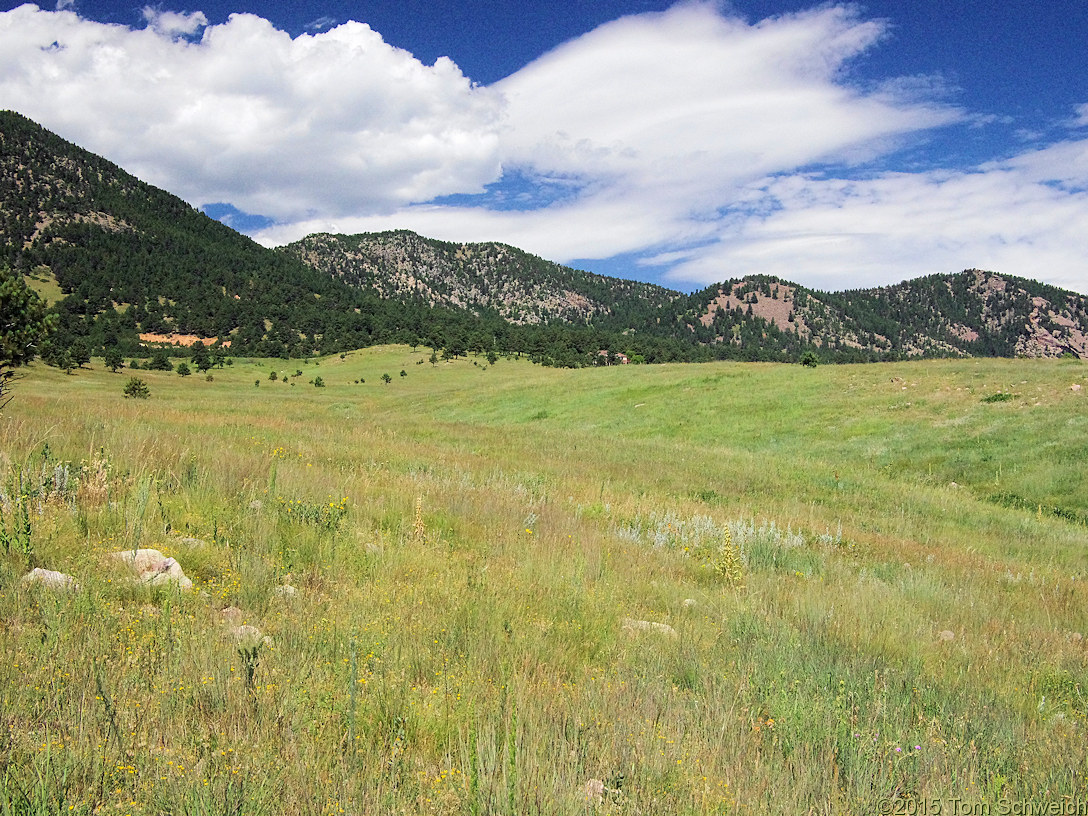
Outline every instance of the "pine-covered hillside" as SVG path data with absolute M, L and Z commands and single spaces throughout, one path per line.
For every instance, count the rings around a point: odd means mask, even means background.
M 1088 357 L 1088 297 L 1026 279 L 972 269 L 953 275 L 932 275 L 894 286 L 839 294 L 836 305 L 862 325 L 878 327 L 894 321 L 904 327 L 896 337 L 897 345 L 908 354 L 951 351 L 972 356 L 1026 357 L 1052 357 L 1069 354 Z
M 47 359 L 83 358 L 113 348 L 125 355 L 147 354 L 149 338 L 185 335 L 230 347 L 233 354 L 303 357 L 393 342 L 427 345 L 456 356 L 468 352 L 526 355 L 543 364 L 571 366 L 621 362 L 739 360 L 857 362 L 927 356 L 1088 356 L 1088 297 L 1027 280 L 976 270 L 925 277 L 888 287 L 826 294 L 766 275 L 730 280 L 689 295 L 659 286 L 574 270 L 500 243 L 459 244 L 433 240 L 405 230 L 353 236 L 318 234 L 277 250 L 268 249 L 105 160 L 66 141 L 15 112 L 0 112 L 0 265 L 16 270 L 51 303 L 61 328 L 42 352 Z
M 452 243 L 426 238 L 408 230 L 353 235 L 314 234 L 282 248 L 285 253 L 357 287 L 374 290 L 386 298 L 421 298 L 425 303 L 467 309 L 475 313 L 492 312 L 514 324 L 536 324 L 554 322 L 587 323 L 609 318 L 635 329 L 683 297 L 681 293 L 655 285 L 593 274 L 557 264 L 501 243 Z
M 683 320 L 702 344 L 751 344 L 761 339 L 752 335 L 754 325 L 769 341 L 811 343 L 827 359 L 855 360 L 953 356 L 1055 357 L 1067 354 L 1088 358 L 1088 297 L 1026 279 L 973 269 L 958 273 L 927 276 L 891 286 L 834 293 L 817 292 L 773 277 L 757 276 L 718 284 L 692 295 Z
M 140 181 L 112 163 L 65 140 L 19 114 L 0 111 L 0 263 L 18 271 L 51 303 L 61 326 L 42 356 L 64 358 L 66 350 L 79 347 L 78 357 L 116 347 L 126 356 L 147 352 L 139 336 L 213 338 L 236 354 L 302 357 L 392 342 L 419 343 L 460 352 L 470 349 L 508 353 L 543 347 L 545 340 L 495 317 L 480 318 L 463 309 L 429 305 L 417 297 L 382 297 L 379 292 L 354 286 L 299 261 L 288 253 L 268 249 L 203 214 L 167 192 Z
M 95 339 L 145 332 L 194 334 L 209 337 L 239 335 L 258 341 L 266 335 L 265 320 L 272 322 L 272 332 L 296 333 L 296 315 L 310 314 L 323 323 L 317 301 L 335 295 L 326 279 L 301 264 L 272 253 L 158 188 L 145 184 L 104 159 L 80 149 L 15 113 L 0 113 L 0 218 L 4 262 L 43 283 L 56 285 L 63 296 L 55 306 L 63 313 L 65 331 L 97 335 Z M 290 318 L 284 308 L 293 303 Z

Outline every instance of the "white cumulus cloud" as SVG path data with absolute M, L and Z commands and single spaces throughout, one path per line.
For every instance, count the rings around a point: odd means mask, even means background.
M 175 39 L 181 37 L 192 37 L 208 24 L 208 19 L 202 12 L 182 13 L 165 11 L 148 7 L 144 7 L 142 14 L 149 26 L 158 34 Z
M 114 160 L 129 171 L 198 205 L 220 201 L 287 222 L 310 216 L 371 213 L 449 193 L 477 191 L 500 172 L 496 152 L 501 105 L 495 92 L 475 87 L 448 58 L 426 67 L 407 52 L 391 46 L 365 24 L 350 22 L 322 33 L 290 37 L 259 16 L 233 14 L 225 24 L 208 26 L 203 15 L 148 11 L 146 30 L 91 22 L 70 11 L 49 12 L 25 5 L 0 15 L 0 105 L 23 113 L 78 144 Z M 179 35 L 194 34 L 203 27 L 202 37 L 192 42 Z

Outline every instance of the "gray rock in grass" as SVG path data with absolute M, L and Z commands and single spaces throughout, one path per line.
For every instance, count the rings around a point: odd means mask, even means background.
M 666 636 L 672 638 L 678 637 L 678 633 L 674 628 L 667 624 L 657 622 L 628 618 L 624 618 L 621 623 L 621 627 L 624 632 L 632 636 L 644 632 L 650 632 Z
M 59 571 L 35 568 L 21 578 L 21 583 L 25 586 L 39 586 L 49 589 L 71 591 L 77 591 L 80 587 L 73 577 Z

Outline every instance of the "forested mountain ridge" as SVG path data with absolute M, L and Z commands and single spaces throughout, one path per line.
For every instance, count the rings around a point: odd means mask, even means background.
M 231 343 L 232 354 L 300 357 L 393 342 L 425 345 L 450 352 L 523 353 L 544 364 L 571 366 L 628 360 L 654 362 L 724 359 L 794 361 L 811 352 L 826 362 L 860 362 L 918 356 L 1056 356 L 1067 353 L 1088 358 L 1088 297 L 1028 280 L 976 270 L 919 278 L 893 286 L 836 293 L 819 292 L 765 275 L 729 280 L 692 294 L 571 269 L 499 243 L 454 244 L 400 231 L 350 236 L 318 234 L 277 250 L 268 249 L 105 160 L 66 141 L 15 112 L 0 112 L 0 263 L 19 271 L 52 301 L 61 323 L 54 347 L 78 346 L 96 355 L 113 346 L 127 356 L 145 354 L 139 334 L 189 334 Z
M 692 295 L 683 318 L 701 344 L 742 343 L 752 321 L 760 322 L 765 333 L 795 337 L 820 349 L 822 356 L 849 359 L 949 356 L 1054 357 L 1069 354 L 1088 358 L 1088 297 L 1030 280 L 971 268 L 960 273 L 931 275 L 884 287 L 829 293 L 816 291 L 768 276 L 755 276 L 720 283 Z
M 601 322 L 606 316 L 635 329 L 684 296 L 679 292 L 651 284 L 599 275 L 559 265 L 502 243 L 453 243 L 427 238 L 407 230 L 352 235 L 314 234 L 281 248 L 285 253 L 357 287 L 372 289 L 385 298 L 419 298 L 428 304 L 467 309 L 475 313 L 491 311 L 513 324 L 537 324 L 558 321 L 573 323 Z
M 948 348 L 969 356 L 1030 357 L 1053 357 L 1068 353 L 1088 358 L 1088 297 L 1032 280 L 972 269 L 953 275 L 931 275 L 889 287 L 841 293 L 831 300 L 862 325 L 879 326 L 893 319 L 904 327 L 896 339 L 898 346 L 911 354 Z
M 31 277 L 56 283 L 62 296 L 53 307 L 61 316 L 62 343 L 79 339 L 94 347 L 134 338 L 138 332 L 177 333 L 234 339 L 236 345 L 278 350 L 281 345 L 315 344 L 332 331 L 367 338 L 368 321 L 362 318 L 365 297 L 292 259 L 272 252 L 200 212 L 173 195 L 140 181 L 115 165 L 64 140 L 16 113 L 2 112 L 0 124 L 0 261 Z
M 284 253 L 270 250 L 214 220 L 169 193 L 145 183 L 110 162 L 63 139 L 16 112 L 0 111 L 0 263 L 22 273 L 37 289 L 49 292 L 61 326 L 50 345 L 60 349 L 76 346 L 91 354 L 116 346 L 126 355 L 143 353 L 139 334 L 194 335 L 231 343 L 232 353 L 268 356 L 306 356 L 393 342 L 420 343 L 462 351 L 469 347 L 506 352 L 541 345 L 541 341 L 512 330 L 500 318 L 483 319 L 461 310 L 430 306 L 415 298 L 387 299 L 334 278 Z

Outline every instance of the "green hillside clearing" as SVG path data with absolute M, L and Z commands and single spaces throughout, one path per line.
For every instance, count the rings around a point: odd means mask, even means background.
M 760 814 L 917 812 L 921 802 L 965 806 L 1086 801 L 1088 577 L 1088 367 L 1076 361 L 983 359 L 826 367 L 723 363 L 558 370 L 512 360 L 428 362 L 430 351 L 380 347 L 315 361 L 241 360 L 206 377 L 165 372 L 30 368 L 0 418 L 3 536 L 0 546 L 0 716 L 0 813 Z M 132 585 L 106 555 L 151 546 L 176 559 L 195 585 L 191 592 Z M 31 566 L 62 570 L 80 582 L 76 591 L 52 591 L 19 583 Z M 237 620 L 258 627 L 270 642 L 234 642 L 227 631 Z M 150 399 L 123 399 L 121 390 L 133 374 L 147 382 Z

